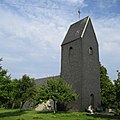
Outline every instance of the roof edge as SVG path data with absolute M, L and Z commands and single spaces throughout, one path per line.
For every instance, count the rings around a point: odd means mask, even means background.
M 82 32 L 81 37 L 82 39 L 83 37 L 83 36 L 87 27 L 88 23 L 90 19 L 90 16 L 88 16 L 86 23 Z

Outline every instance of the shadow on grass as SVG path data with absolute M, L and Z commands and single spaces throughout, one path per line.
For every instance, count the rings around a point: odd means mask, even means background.
M 95 118 L 105 118 L 107 120 L 120 120 L 120 116 L 116 116 L 107 114 L 96 114 L 92 115 L 90 114 L 86 114 L 87 116 L 91 116 Z
M 8 117 L 15 116 L 19 116 L 25 113 L 23 112 L 25 111 L 15 110 L 17 111 L 12 111 L 0 113 L 0 117 Z
M 37 114 L 55 114 L 53 112 L 49 111 L 36 111 Z
M 37 114 L 61 114 L 70 113 L 72 112 L 62 111 L 58 111 L 55 113 L 52 111 L 36 111 Z

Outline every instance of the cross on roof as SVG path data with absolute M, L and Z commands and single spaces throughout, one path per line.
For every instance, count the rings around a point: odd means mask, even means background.
M 80 20 L 80 13 L 81 13 L 79 8 L 78 13 L 78 17 Z

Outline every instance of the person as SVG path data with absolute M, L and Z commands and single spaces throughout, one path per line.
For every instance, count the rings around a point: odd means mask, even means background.
M 94 114 L 92 105 L 91 104 L 88 108 L 88 111 L 92 114 Z

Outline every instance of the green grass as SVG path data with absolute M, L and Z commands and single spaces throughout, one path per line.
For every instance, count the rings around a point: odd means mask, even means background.
M 21 111 L 17 109 L 18 110 L 14 109 L 15 110 L 7 109 L 0 109 L 0 120 L 120 120 L 120 117 L 113 116 L 103 115 L 91 115 L 87 113 L 73 112 L 61 112 L 60 114 L 60 112 L 55 114 L 51 113 L 45 113 L 33 111 Z

